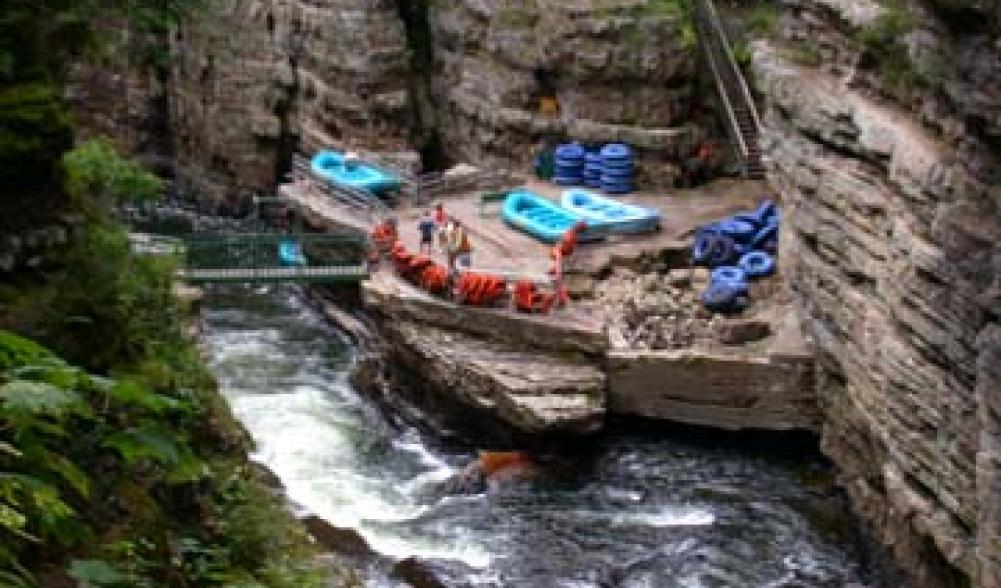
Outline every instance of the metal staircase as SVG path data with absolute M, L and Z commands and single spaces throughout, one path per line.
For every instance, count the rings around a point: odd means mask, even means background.
M 759 140 L 761 125 L 755 105 L 743 76 L 733 56 L 729 40 L 723 28 L 712 0 L 693 0 L 696 29 L 703 53 L 714 79 L 726 127 L 732 141 L 737 147 L 740 156 L 743 176 L 754 179 L 763 179 L 765 175 L 761 159 Z

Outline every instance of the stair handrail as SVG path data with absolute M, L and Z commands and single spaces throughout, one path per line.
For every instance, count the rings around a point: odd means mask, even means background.
M 750 91 L 733 55 L 728 37 L 722 25 L 712 0 L 695 0 L 702 5 L 708 17 L 709 23 L 716 34 L 724 53 L 726 64 L 729 68 L 731 76 L 735 80 L 740 91 L 746 107 L 750 114 L 757 134 L 761 132 L 761 123 Z
M 742 158 L 746 165 L 750 152 L 742 133 L 730 100 L 730 93 L 716 63 L 716 57 L 713 48 L 715 44 L 706 31 L 702 31 L 703 27 L 699 27 L 705 48 L 705 54 L 718 89 L 718 93 L 728 119 L 729 124 L 728 128 L 732 137 L 738 144 Z M 703 9 L 697 12 L 703 12 L 705 6 L 699 6 Z M 701 5 L 704 0 L 696 0 Z

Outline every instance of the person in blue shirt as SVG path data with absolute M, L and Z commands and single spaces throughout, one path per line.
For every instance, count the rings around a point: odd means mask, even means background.
M 420 218 L 418 226 L 420 233 L 420 242 L 419 251 L 431 254 L 433 251 L 433 247 L 434 239 L 438 229 L 437 224 L 431 215 L 430 211 L 425 210 Z

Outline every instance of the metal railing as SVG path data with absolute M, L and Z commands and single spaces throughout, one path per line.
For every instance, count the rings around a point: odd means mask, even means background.
M 731 45 L 712 0 L 693 0 L 696 26 L 702 49 L 715 81 L 728 132 L 739 149 L 745 175 L 757 178 L 762 175 L 758 138 L 761 130 L 761 124 L 753 98 L 731 50 Z

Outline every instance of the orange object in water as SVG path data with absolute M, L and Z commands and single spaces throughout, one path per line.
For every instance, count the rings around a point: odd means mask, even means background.
M 518 451 L 505 451 L 501 452 L 493 451 L 479 451 L 479 457 L 480 467 L 485 477 L 489 477 L 501 470 L 514 467 L 528 467 L 535 466 L 533 462 L 525 453 Z

